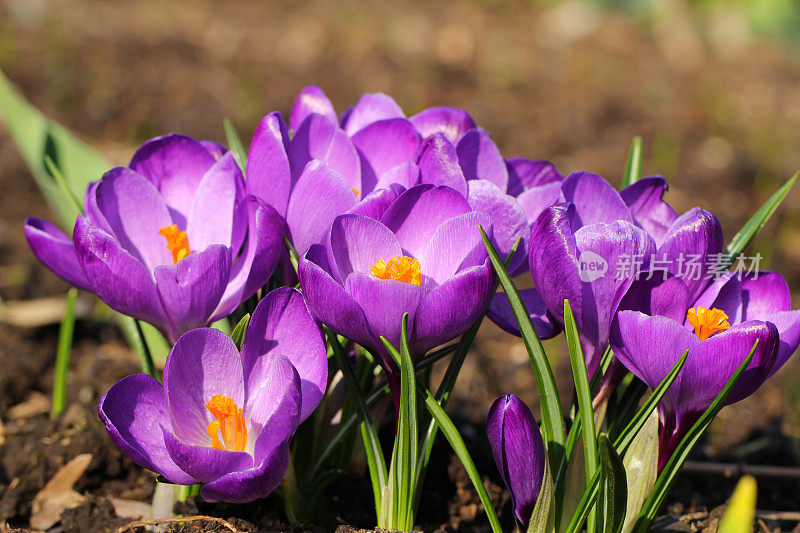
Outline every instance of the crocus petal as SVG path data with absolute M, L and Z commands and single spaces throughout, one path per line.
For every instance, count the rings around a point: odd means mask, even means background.
M 547 311 L 546 305 L 535 288 L 519 290 L 520 295 L 532 322 L 537 335 L 541 339 L 552 338 L 561 331 L 560 325 L 553 320 Z M 487 317 L 503 330 L 520 337 L 519 327 L 508 299 L 504 293 L 496 293 L 493 298 L 487 310 Z
M 358 102 L 343 119 L 341 126 L 347 134 L 352 136 L 366 127 L 380 120 L 396 118 L 405 118 L 405 115 L 399 105 L 388 95 L 381 93 L 363 94 Z
M 190 475 L 197 481 L 203 483 L 209 483 L 228 473 L 253 468 L 253 457 L 248 453 L 223 450 L 201 445 L 185 444 L 164 428 L 163 436 L 166 447 L 171 459 L 184 471 Z
M 90 183 L 87 187 L 86 195 L 84 201 L 84 211 L 86 217 L 92 225 L 99 227 L 108 233 L 113 235 L 114 231 L 100 210 L 97 200 L 97 188 L 102 182 L 98 181 Z
M 403 118 L 394 118 L 371 123 L 353 135 L 352 141 L 359 153 L 361 159 L 362 179 L 362 192 L 373 190 L 386 172 L 399 165 L 414 160 L 420 141 L 419 135 L 409 121 Z
M 129 169 L 122 167 L 116 167 L 105 174 L 96 189 L 96 200 L 99 208 L 121 246 L 144 263 L 151 270 L 161 264 L 172 264 L 172 256 L 166 245 L 166 240 L 158 233 L 161 228 L 171 225 L 173 221 L 161 196 L 153 184 Z M 185 227 L 185 222 L 178 226 Z
M 633 223 L 633 219 L 630 212 L 617 191 L 604 179 L 598 175 L 587 172 L 573 172 L 562 182 L 562 192 L 564 200 L 575 204 L 577 219 L 581 225 L 587 225 L 598 222 L 610 223 L 616 220 L 622 220 Z
M 212 156 L 215 160 L 219 160 L 220 158 L 228 152 L 228 149 L 223 145 L 214 141 L 205 140 L 201 140 L 200 143 Z
M 639 311 L 648 315 L 658 315 L 668 317 L 680 323 L 685 322 L 687 310 L 691 305 L 689 291 L 683 281 L 671 274 L 660 271 L 644 273 L 632 283 L 619 306 L 619 309 Z
M 172 429 L 176 437 L 185 443 L 210 447 L 211 439 L 207 432 L 207 426 L 214 420 L 213 416 L 204 405 L 216 395 L 222 395 L 232 399 L 240 409 L 244 406 L 245 393 L 242 362 L 235 344 L 228 335 L 218 330 L 209 328 L 202 328 L 189 331 L 177 340 L 168 356 L 163 375 L 164 387 L 168 404 Z
M 413 160 L 409 160 L 386 171 L 378 180 L 375 186 L 375 189 L 391 187 L 389 186 L 396 184 L 405 188 L 409 188 L 419 183 L 420 177 L 420 171 L 418 166 Z
M 174 342 L 182 334 L 191 329 L 209 325 L 211 317 L 227 287 L 230 271 L 230 250 L 222 245 L 211 245 L 204 251 L 191 254 L 174 265 L 165 265 L 157 267 L 154 272 L 159 296 L 170 324 L 168 333 L 170 341 Z
M 493 295 L 495 279 L 493 270 L 488 258 L 483 264 L 463 270 L 423 296 L 414 316 L 414 323 L 412 343 L 416 355 L 424 353 L 428 350 L 455 338 L 465 332 L 475 321 L 487 306 Z
M 301 124 L 309 115 L 314 114 L 323 115 L 333 122 L 337 121 L 336 113 L 332 104 L 322 89 L 316 86 L 310 85 L 303 88 L 298 94 L 294 102 L 290 115 L 289 125 L 292 130 L 297 132 Z
M 235 231 L 246 224 L 246 213 L 236 209 L 244 194 L 244 180 L 233 153 L 229 152 L 209 169 L 197 189 L 189 215 L 186 229 L 190 247 L 194 251 L 201 251 L 213 244 L 221 244 L 231 248 Z
M 369 274 L 373 265 L 379 260 L 388 261 L 394 257 L 402 255 L 402 251 L 397 239 L 391 231 L 379 221 L 362 215 L 346 214 L 336 218 L 331 227 L 328 248 L 328 263 L 331 267 L 334 278 L 340 283 L 344 283 L 345 279 L 353 272 Z
M 480 234 L 479 226 L 483 227 L 487 235 L 492 235 L 492 222 L 488 214 L 480 212 L 469 212 L 452 218 L 440 224 L 430 239 L 425 255 L 420 258 L 422 274 L 425 279 L 433 281 L 437 285 L 441 284 L 460 271 L 475 266 L 483 264 L 487 258 L 487 253 Z
M 417 159 L 417 164 L 420 170 L 420 179 L 422 183 L 451 187 L 463 195 L 467 196 L 467 184 L 458 160 L 458 155 L 454 146 L 442 134 L 437 133 L 425 140 L 420 147 Z
M 464 134 L 457 144 L 456 149 L 460 165 L 466 180 L 480 179 L 492 182 L 504 193 L 507 189 L 509 177 L 507 168 L 500 152 L 488 133 L 480 128 L 476 128 Z
M 527 524 L 541 488 L 546 457 L 543 441 L 535 420 L 528 407 L 516 396 L 510 394 L 499 398 L 492 404 L 487 417 L 487 432 L 495 462 L 512 499 L 515 516 L 520 523 Z
M 472 211 L 465 197 L 449 187 L 437 187 L 427 184 L 412 187 L 402 194 L 385 213 L 381 222 L 395 234 L 403 249 L 409 255 L 416 258 L 423 257 L 433 234 L 441 223 L 456 216 Z
M 556 166 L 551 162 L 543 160 L 532 160 L 524 158 L 510 158 L 505 160 L 506 165 L 509 177 L 507 191 L 508 195 L 517 196 L 525 190 L 530 188 L 537 187 L 551 183 L 560 183 L 565 178 L 558 171 Z
M 415 312 L 419 304 L 422 291 L 420 286 L 390 279 L 386 280 L 378 278 L 369 274 L 354 272 L 348 276 L 345 282 L 345 288 L 362 310 L 372 333 L 376 340 L 383 336 L 394 346 L 399 348 L 400 344 L 402 318 L 405 312 L 409 314 L 409 324 L 413 324 Z
M 285 214 L 290 194 L 292 182 L 289 161 L 286 151 L 289 141 L 287 129 L 280 113 L 274 112 L 264 116 L 255 131 L 249 149 L 246 168 L 246 184 L 248 192 L 260 198 L 265 202 L 275 208 L 281 215 Z
M 381 219 L 386 211 L 391 205 L 407 188 L 401 184 L 393 183 L 384 188 L 377 189 L 368 194 L 367 196 L 347 212 L 349 213 L 363 215 L 377 220 Z
M 709 211 L 698 208 L 693 208 L 678 218 L 665 236 L 662 244 L 658 249 L 657 258 L 667 260 L 668 266 L 667 270 L 683 280 L 689 289 L 690 295 L 696 299 L 709 283 L 713 273 L 711 257 L 722 252 L 723 238 L 721 227 L 716 217 Z
M 261 378 L 268 372 L 259 369 L 277 354 L 287 357 L 298 373 L 302 392 L 302 404 L 301 421 L 306 419 L 319 403 L 326 389 L 328 370 L 326 346 L 320 325 L 310 314 L 299 291 L 291 288 L 280 288 L 271 292 L 261 300 L 252 315 L 242 349 L 242 357 L 249 394 L 256 390 L 260 384 L 269 381 Z
M 43 220 L 30 217 L 25 220 L 25 236 L 32 251 L 42 263 L 64 280 L 73 285 L 85 290 L 91 290 L 91 287 L 78 261 L 72 240 L 53 223 Z
M 561 194 L 561 182 L 552 182 L 543 185 L 530 188 L 525 190 L 517 197 L 517 201 L 522 208 L 526 216 L 528 223 L 532 224 L 546 208 L 558 202 Z
M 426 138 L 437 133 L 443 134 L 450 142 L 454 144 L 468 131 L 476 127 L 475 123 L 471 116 L 464 110 L 445 106 L 427 108 L 409 119 L 423 138 Z
M 247 196 L 239 207 L 247 213 L 248 223 L 248 238 L 246 247 L 231 266 L 229 282 L 211 319 L 213 321 L 228 315 L 243 301 L 251 297 L 260 288 L 265 285 L 275 269 L 285 249 L 283 241 L 284 221 L 275 209 L 253 196 Z
M 121 247 L 115 238 L 104 231 L 89 224 L 85 217 L 79 216 L 76 222 L 73 238 L 76 254 L 93 292 L 105 303 L 121 313 L 143 320 L 163 329 L 166 325 L 163 309 L 153 280 L 145 265 Z
M 740 278 L 733 272 L 727 272 L 712 282 L 694 302 L 690 306 L 695 308 L 700 307 L 704 307 L 709 309 L 716 308 L 725 312 L 728 316 L 729 321 L 732 325 L 743 321 L 744 304 L 746 299 L 742 292 L 742 284 Z M 762 315 L 756 315 L 749 317 L 753 319 L 761 319 Z M 684 326 L 692 330 L 693 328 L 686 320 Z
M 324 162 L 315 160 L 309 163 L 294 188 L 287 211 L 286 221 L 291 233 L 293 243 L 298 254 L 304 254 L 311 245 L 322 242 L 336 216 L 344 213 L 356 204 L 357 199 L 351 188 L 344 179 Z
M 519 275 L 527 269 L 527 240 L 529 236 L 529 228 L 527 216 L 520 205 L 513 197 L 506 194 L 493 183 L 483 180 L 469 180 L 468 185 L 469 192 L 468 201 L 473 210 L 488 214 L 491 218 L 493 230 L 493 242 L 504 259 L 516 242 L 521 239 L 520 244 L 512 261 L 508 268 L 509 273 L 513 276 Z
M 322 160 L 345 180 L 349 186 L 358 191 L 362 191 L 360 163 L 358 154 L 348 135 L 327 118 L 320 115 L 311 115 L 302 123 L 289 144 L 288 154 L 294 182 L 304 172 L 308 163 L 315 159 Z
M 662 199 L 664 193 L 669 189 L 665 178 L 661 176 L 650 176 L 637 181 L 620 192 L 620 196 L 628 207 L 636 224 L 646 230 L 655 240 L 660 245 L 667 232 L 677 218 L 677 214 L 671 206 Z
M 129 165 L 130 169 L 151 181 L 160 193 L 167 206 L 174 221 L 181 227 L 185 226 L 195 192 L 206 171 L 215 163 L 216 159 L 199 141 L 183 135 L 171 134 L 152 139 L 141 146 L 134 155 Z
M 747 302 L 742 320 L 765 320 L 765 317 L 772 314 L 791 310 L 791 295 L 787 283 L 779 273 L 771 271 L 760 271 L 756 274 L 746 274 L 741 277 L 742 299 Z
M 376 348 L 376 343 L 369 330 L 363 311 L 341 284 L 334 280 L 331 274 L 326 252 L 323 246 L 315 245 L 299 260 L 298 271 L 301 286 L 306 303 L 313 316 L 336 332 L 365 347 Z
M 124 378 L 115 384 L 99 401 L 98 412 L 112 440 L 120 450 L 142 467 L 164 475 L 170 482 L 183 485 L 195 483 L 195 479 L 177 466 L 172 460 L 167 452 L 161 427 L 169 428 L 171 426 L 163 389 L 156 379 L 146 374 L 136 374 Z
M 772 314 L 762 319 L 775 325 L 778 331 L 780 339 L 780 344 L 776 360 L 770 372 L 770 376 L 779 370 L 795 352 L 800 344 L 800 310 L 785 311 Z

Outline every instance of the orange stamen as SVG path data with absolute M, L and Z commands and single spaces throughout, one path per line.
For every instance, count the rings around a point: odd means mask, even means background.
M 161 228 L 158 233 L 167 240 L 167 248 L 172 252 L 173 264 L 175 264 L 190 254 L 188 239 L 186 231 L 179 231 L 176 224 L 174 224 Z
M 392 258 L 387 262 L 380 260 L 375 263 L 371 269 L 371 274 L 381 279 L 390 279 L 417 285 L 421 285 L 421 271 L 419 261 L 413 258 L 405 256 L 397 256 Z
M 731 328 L 728 319 L 728 315 L 722 310 L 715 308 L 710 309 L 703 307 L 698 307 L 697 310 L 690 308 L 687 313 L 687 320 L 694 328 L 695 334 L 703 341 L 716 333 Z
M 208 425 L 207 431 L 212 440 L 211 447 L 224 450 L 241 452 L 245 450 L 247 443 L 247 430 L 242 409 L 238 408 L 234 400 L 223 395 L 215 395 L 204 406 L 215 416 L 216 420 Z
M 352 190 L 355 196 L 358 197 L 360 192 L 359 191 L 357 188 L 353 187 L 351 187 Z

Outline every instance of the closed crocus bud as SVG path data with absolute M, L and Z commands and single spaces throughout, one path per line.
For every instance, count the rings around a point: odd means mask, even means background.
M 266 283 L 276 266 L 282 249 L 283 221 L 275 209 L 245 192 L 243 176 L 231 153 L 222 154 L 219 145 L 199 142 L 186 136 L 172 134 L 147 141 L 135 154 L 129 166 L 113 168 L 88 188 L 85 203 L 85 216 L 78 217 L 71 239 L 51 223 L 31 218 L 26 221 L 25 233 L 32 250 L 43 263 L 68 282 L 94 293 L 114 310 L 155 325 L 172 343 L 190 329 L 207 326 L 230 313 Z
M 545 464 L 547 457 L 540 431 L 531 412 L 525 403 L 515 395 L 509 394 L 499 398 L 492 404 L 487 417 L 487 432 L 496 465 L 510 494 L 516 519 L 523 525 L 527 525 L 541 488 Z
M 249 324 L 241 355 L 230 337 L 215 329 L 200 328 L 184 334 L 170 351 L 165 365 L 163 385 L 147 374 L 130 375 L 117 383 L 100 399 L 98 410 L 110 437 L 119 448 L 139 465 L 162 475 L 172 483 L 183 484 L 204 483 L 200 495 L 207 501 L 246 502 L 265 497 L 281 482 L 288 465 L 290 441 L 297 427 L 317 406 L 325 390 L 327 379 L 327 357 L 321 327 L 309 314 L 299 292 L 294 289 L 282 288 L 268 294 L 258 305 Z

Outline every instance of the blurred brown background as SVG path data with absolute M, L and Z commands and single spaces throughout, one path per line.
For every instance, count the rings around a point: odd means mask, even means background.
M 117 164 L 126 163 L 136 145 L 150 137 L 172 131 L 224 142 L 222 118 L 231 117 L 246 143 L 261 116 L 276 108 L 287 114 L 297 91 L 308 83 L 323 87 L 340 111 L 355 103 L 362 92 L 387 92 L 410 114 L 432 104 L 464 107 L 493 135 L 504 155 L 551 159 L 564 173 L 589 169 L 618 184 L 633 135 L 644 136 L 646 174 L 664 174 L 672 186 L 667 198 L 679 212 L 699 204 L 718 214 L 728 240 L 763 201 L 800 167 L 800 57 L 798 4 L 790 0 L 728 1 L 705 0 L 496 2 L 324 1 L 191 1 L 7 0 L 0 4 L 0 67 L 32 103 L 100 149 Z M 21 230 L 25 215 L 50 215 L 7 134 L 0 128 L 0 294 L 7 301 L 63 294 L 66 286 L 37 263 L 28 250 Z M 457 397 L 477 420 L 485 414 L 489 402 L 502 392 L 516 392 L 535 404 L 533 381 L 523 347 L 490 325 L 484 332 L 457 388 Z M 795 360 L 753 398 L 722 412 L 711 447 L 732 444 L 773 420 L 787 435 L 799 436 L 800 366 Z M 749 250 L 764 255 L 764 265 L 782 272 L 795 293 L 800 289 L 800 191 L 795 189 Z M 548 344 L 557 355 L 560 340 Z

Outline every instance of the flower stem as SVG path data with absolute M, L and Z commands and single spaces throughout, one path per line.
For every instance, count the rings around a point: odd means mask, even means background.
M 77 294 L 77 289 L 70 288 L 67 295 L 64 314 L 60 326 L 56 357 L 55 372 L 53 388 L 53 393 L 50 417 L 54 419 L 64 411 L 66 399 L 67 377 L 70 359 L 73 337 L 75 318 L 75 305 Z

